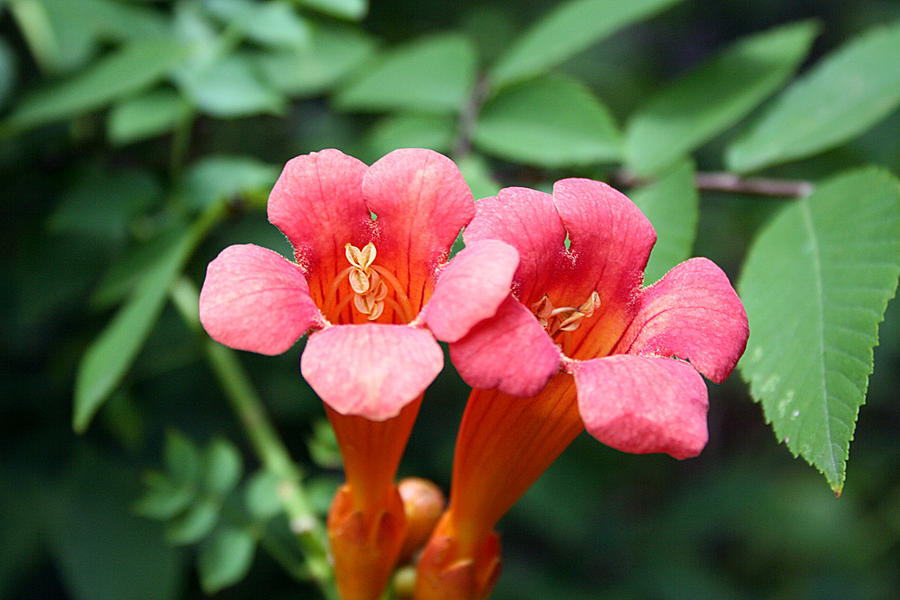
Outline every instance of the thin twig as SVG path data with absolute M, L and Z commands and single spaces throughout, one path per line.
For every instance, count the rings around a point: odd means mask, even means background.
M 455 160 L 460 160 L 470 152 L 476 123 L 482 106 L 487 97 L 490 90 L 490 83 L 486 75 L 480 75 L 477 80 L 473 89 L 460 113 L 457 129 L 458 133 L 453 149 L 453 156 Z
M 814 190 L 814 184 L 808 181 L 783 179 L 763 178 L 744 178 L 728 172 L 698 172 L 695 176 L 696 187 L 701 190 L 712 191 L 719 191 L 743 194 L 779 197 L 803 197 L 808 195 Z M 641 186 L 652 182 L 651 179 L 638 177 L 628 171 L 622 170 L 614 174 L 613 179 L 617 184 L 629 187 Z

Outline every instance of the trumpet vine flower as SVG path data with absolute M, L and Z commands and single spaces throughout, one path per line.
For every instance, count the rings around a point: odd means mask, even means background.
M 451 244 L 474 214 L 473 196 L 452 160 L 429 150 L 405 149 L 392 152 L 369 166 L 334 149 L 300 156 L 288 162 L 269 196 L 268 217 L 293 245 L 293 261 L 255 244 L 226 247 L 209 265 L 200 298 L 200 319 L 210 337 L 233 348 L 271 355 L 287 351 L 304 333 L 311 332 L 301 359 L 301 373 L 324 402 L 342 452 L 346 478 L 332 505 L 327 524 L 339 590 L 345 600 L 379 598 L 403 545 L 406 530 L 403 505 L 393 479 L 426 388 L 442 368 L 443 354 L 436 339 L 458 341 L 477 323 L 494 314 L 508 293 L 519 258 L 513 247 L 491 239 L 471 245 L 445 265 Z
M 450 345 L 451 358 L 464 379 L 473 387 L 457 438 L 450 504 L 424 550 L 418 566 L 416 599 L 485 599 L 499 574 L 500 548 L 494 525 L 583 429 L 606 445 L 629 453 L 666 453 L 680 460 L 698 455 L 707 442 L 707 390 L 701 374 L 718 383 L 728 377 L 744 350 L 748 334 L 747 316 L 726 275 L 712 262 L 700 257 L 678 264 L 657 283 L 642 289 L 643 272 L 657 236 L 649 221 L 627 197 L 603 183 L 582 179 L 568 179 L 556 182 L 552 195 L 522 188 L 509 188 L 476 204 L 476 215 L 464 233 L 467 245 L 497 239 L 515 247 L 521 256 L 511 293 L 494 316 L 476 325 L 464 338 Z

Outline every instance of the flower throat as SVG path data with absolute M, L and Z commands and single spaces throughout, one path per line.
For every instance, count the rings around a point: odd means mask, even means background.
M 375 321 L 382 315 L 386 306 L 390 306 L 402 322 L 409 323 L 415 316 L 403 287 L 394 275 L 387 268 L 374 264 L 377 254 L 377 249 L 371 241 L 360 249 L 349 242 L 345 246 L 345 256 L 350 265 L 339 273 L 332 282 L 326 301 L 326 313 L 330 319 L 337 320 L 340 314 L 351 304 L 356 311 L 366 316 L 368 321 Z M 350 293 L 342 298 L 341 285 L 345 280 L 349 283 Z

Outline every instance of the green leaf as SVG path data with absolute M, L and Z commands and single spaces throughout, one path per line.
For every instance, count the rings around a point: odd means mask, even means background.
M 366 14 L 368 10 L 368 0 L 294 0 L 304 6 L 317 11 L 334 17 L 356 21 L 362 19 Z
M 79 365 L 75 386 L 75 407 L 73 415 L 74 428 L 78 432 L 84 432 L 97 410 L 116 388 L 135 359 L 162 309 L 169 289 L 179 274 L 191 253 L 213 223 L 220 217 L 222 205 L 212 207 L 193 224 L 191 228 L 182 233 L 174 244 L 167 248 L 147 270 L 126 304 L 122 306 L 110 322 L 88 348 Z
M 259 54 L 254 57 L 261 74 L 277 91 L 293 96 L 311 96 L 330 89 L 344 78 L 349 73 L 372 55 L 376 46 L 372 39 L 361 32 L 348 27 L 336 27 L 319 24 L 312 34 L 312 39 L 308 47 L 283 49 Z
M 244 33 L 248 38 L 264 45 L 275 47 L 286 47 L 306 46 L 310 40 L 309 24 L 290 5 L 277 1 L 258 2 L 251 0 L 207 0 L 205 7 L 212 13 L 229 25 Z
M 224 496 L 234 489 L 240 479 L 242 471 L 242 462 L 240 454 L 234 445 L 224 438 L 217 438 L 212 441 L 206 449 L 205 464 L 205 489 L 214 495 L 220 497 Z
M 645 273 L 645 285 L 659 280 L 668 270 L 690 257 L 696 233 L 699 216 L 699 199 L 694 180 L 694 167 L 690 161 L 685 160 L 678 164 L 653 183 L 632 192 L 630 197 L 651 221 L 657 233 L 657 240 L 650 257 Z
M 629 121 L 626 136 L 626 163 L 639 175 L 653 174 L 670 165 L 741 119 L 787 80 L 806 55 L 818 30 L 813 22 L 799 22 L 743 38 L 698 68 L 678 79 L 639 107 Z
M 474 86 L 476 60 L 475 48 L 466 37 L 455 33 L 420 39 L 393 49 L 381 56 L 356 79 L 338 93 L 334 100 L 340 109 L 373 111 L 406 110 L 434 113 L 459 111 Z
M 279 484 L 279 478 L 269 471 L 260 470 L 251 477 L 245 490 L 245 502 L 248 512 L 256 519 L 265 521 L 281 513 L 283 508 L 278 492 Z
M 166 538 L 172 545 L 185 545 L 197 543 L 206 537 L 214 528 L 219 518 L 220 506 L 216 503 L 209 500 L 201 500 L 194 504 L 184 513 L 169 522 L 166 528 Z
M 491 72 L 493 82 L 499 85 L 515 82 L 547 71 L 573 55 L 585 49 L 621 28 L 651 16 L 680 0 L 633 0 L 626 2 L 615 0 L 576 0 L 561 4 L 541 19 L 511 46 L 500 58 Z
M 475 129 L 474 142 L 484 152 L 509 160 L 549 167 L 558 167 L 615 161 L 620 155 L 620 140 L 614 121 L 607 108 L 581 83 L 568 77 L 553 75 L 534 80 L 505 89 L 483 107 Z
M 773 425 L 777 438 L 823 473 L 834 491 L 840 493 L 845 479 L 846 463 L 859 407 L 864 403 L 878 331 L 888 300 L 894 295 L 900 270 L 900 188 L 897 181 L 884 171 L 871 168 L 846 173 L 821 184 L 811 196 L 794 201 L 761 231 L 749 253 L 738 285 L 749 317 L 751 336 L 740 368 L 754 398 L 762 403 L 766 418 Z
M 380 157 L 397 148 L 427 148 L 442 152 L 449 152 L 453 144 L 456 130 L 456 120 L 450 115 L 441 115 L 400 114 L 386 117 L 376 123 L 368 133 L 365 140 L 366 147 L 375 158 Z
M 129 5 L 113 0 L 18 0 L 10 6 L 36 59 L 44 70 L 53 73 L 70 71 L 86 63 L 103 43 L 150 37 L 161 37 L 167 34 L 167 24 L 158 11 Z
M 241 117 L 259 114 L 278 114 L 284 110 L 284 100 L 280 94 L 270 86 L 257 70 L 253 60 L 249 54 L 237 53 L 197 65 L 189 69 L 184 69 L 176 75 L 183 94 L 190 100 L 204 113 L 218 118 Z
M 876 28 L 852 40 L 826 57 L 789 87 L 768 108 L 728 149 L 726 157 L 729 168 L 741 172 L 753 171 L 771 165 L 806 157 L 836 146 L 860 134 L 889 114 L 900 104 L 900 69 L 897 64 L 900 53 L 900 21 L 894 21 L 888 26 Z
M 163 232 L 146 242 L 131 248 L 116 261 L 112 263 L 101 279 L 90 299 L 91 307 L 99 310 L 111 308 L 124 300 L 128 295 L 140 282 L 145 274 L 157 264 L 160 256 L 168 252 L 171 247 L 178 243 L 184 230 L 172 229 Z
M 212 594 L 222 589 L 237 583 L 245 577 L 252 564 L 256 543 L 254 536 L 249 530 L 233 527 L 226 527 L 217 532 L 200 547 L 197 565 L 203 590 L 208 594 Z
M 16 64 L 15 56 L 8 44 L 4 39 L 0 38 L 0 109 L 4 108 L 11 94 L 16 82 Z
M 183 184 L 182 191 L 188 205 L 197 208 L 203 208 L 241 196 L 261 193 L 265 196 L 274 184 L 279 174 L 279 168 L 249 156 L 231 155 L 208 155 L 188 168 Z
M 135 169 L 123 169 L 109 172 L 94 166 L 73 182 L 62 196 L 59 204 L 47 221 L 48 229 L 55 233 L 72 233 L 98 239 L 123 239 L 127 234 L 129 225 L 134 219 L 162 197 L 162 188 L 155 176 L 148 171 Z
M 50 86 L 25 98 L 2 125 L 3 129 L 15 132 L 78 115 L 100 108 L 120 98 L 127 96 L 151 85 L 166 75 L 185 55 L 184 47 L 171 39 L 142 39 L 131 42 L 95 62 L 85 70 L 62 82 Z
M 188 507 L 194 497 L 196 488 L 191 485 L 185 485 L 181 483 L 176 483 L 161 473 L 152 471 L 145 474 L 146 489 L 143 494 L 134 505 L 135 512 L 144 517 L 161 520 L 171 519 Z
M 495 180 L 485 159 L 480 155 L 473 153 L 468 153 L 458 162 L 460 171 L 471 189 L 474 197 L 476 200 L 488 197 L 496 196 L 502 186 Z
M 111 142 L 120 145 L 142 140 L 169 132 L 190 115 L 191 111 L 190 105 L 177 93 L 168 89 L 158 89 L 125 100 L 115 105 L 108 115 L 107 124 L 108 135 Z
M 200 479 L 202 458 L 199 449 L 182 433 L 175 431 L 167 431 L 164 449 L 164 458 L 167 471 L 175 482 L 181 484 L 195 484 Z

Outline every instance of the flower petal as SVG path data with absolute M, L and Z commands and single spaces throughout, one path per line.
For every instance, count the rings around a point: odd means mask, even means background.
M 708 439 L 706 420 L 708 405 L 706 388 L 702 378 L 689 364 L 672 359 L 644 357 L 629 355 L 617 355 L 583 362 L 570 363 L 567 368 L 575 377 L 579 409 L 587 431 L 601 442 L 621 451 L 640 454 L 662 452 L 679 459 L 693 457 L 701 452 Z
M 631 200 L 610 186 L 593 180 L 572 178 L 559 181 L 554 185 L 553 195 L 557 209 L 571 241 L 570 248 L 577 264 L 566 282 L 567 296 L 571 296 L 572 302 L 583 302 L 593 290 L 599 292 L 602 305 L 620 307 L 628 304 L 641 285 L 645 266 L 656 239 L 655 231 L 649 221 Z
M 396 416 L 404 406 L 420 395 L 439 373 L 443 365 L 443 352 L 429 331 L 402 325 L 366 324 L 333 326 L 310 336 L 301 360 L 301 373 L 318 395 L 337 412 L 346 415 L 355 415 L 376 421 L 381 421 Z
M 515 276 L 517 297 L 527 306 L 539 300 L 548 291 L 560 268 L 572 267 L 565 250 L 566 231 L 554 205 L 552 195 L 525 188 L 512 187 L 501 189 L 497 196 L 480 200 L 476 204 L 476 215 L 463 233 L 467 244 L 486 239 L 500 240 L 515 247 L 520 257 L 519 266 Z
M 552 376 L 559 370 L 562 353 L 531 313 L 520 303 L 512 297 L 507 297 L 493 317 L 479 323 L 462 340 L 450 344 L 450 356 L 461 376 L 471 387 L 482 389 L 498 389 L 507 394 L 524 397 L 530 397 L 540 392 Z
M 271 355 L 279 354 L 287 350 L 310 328 L 323 324 L 323 318 L 310 296 L 307 282 L 299 267 L 271 250 L 250 244 L 231 246 L 222 251 L 209 265 L 200 296 L 199 306 L 201 323 L 212 338 L 229 347 Z
M 439 276 L 432 296 L 423 310 L 424 320 L 438 339 L 450 342 L 458 341 L 477 323 L 494 315 L 501 303 L 509 294 L 513 276 L 518 264 L 518 254 L 512 246 L 496 240 L 486 240 L 472 243 L 455 256 Z
M 293 245 L 297 262 L 309 273 L 314 273 L 322 266 L 326 272 L 321 277 L 330 282 L 337 270 L 336 261 L 343 261 L 345 243 L 352 243 L 361 248 L 371 237 L 371 219 L 362 195 L 362 180 L 368 168 L 364 163 L 337 150 L 328 149 L 293 158 L 288 162 L 270 194 L 268 205 L 268 220 L 281 230 Z
M 621 351 L 633 354 L 675 356 L 689 361 L 700 372 L 715 382 L 723 382 L 731 372 L 745 349 L 749 332 L 747 317 L 743 306 L 724 272 L 710 260 L 703 258 L 694 258 L 677 265 L 658 282 L 642 291 L 639 302 L 638 314 L 623 339 Z
M 363 180 L 363 191 L 368 208 L 377 215 L 378 245 L 378 261 L 390 267 L 401 282 L 409 282 L 409 296 L 414 304 L 425 295 L 425 286 L 430 286 L 434 269 L 444 261 L 461 228 L 470 221 L 474 213 L 473 197 L 457 166 L 448 158 L 431 150 L 417 149 L 401 149 L 389 153 L 370 167 Z

